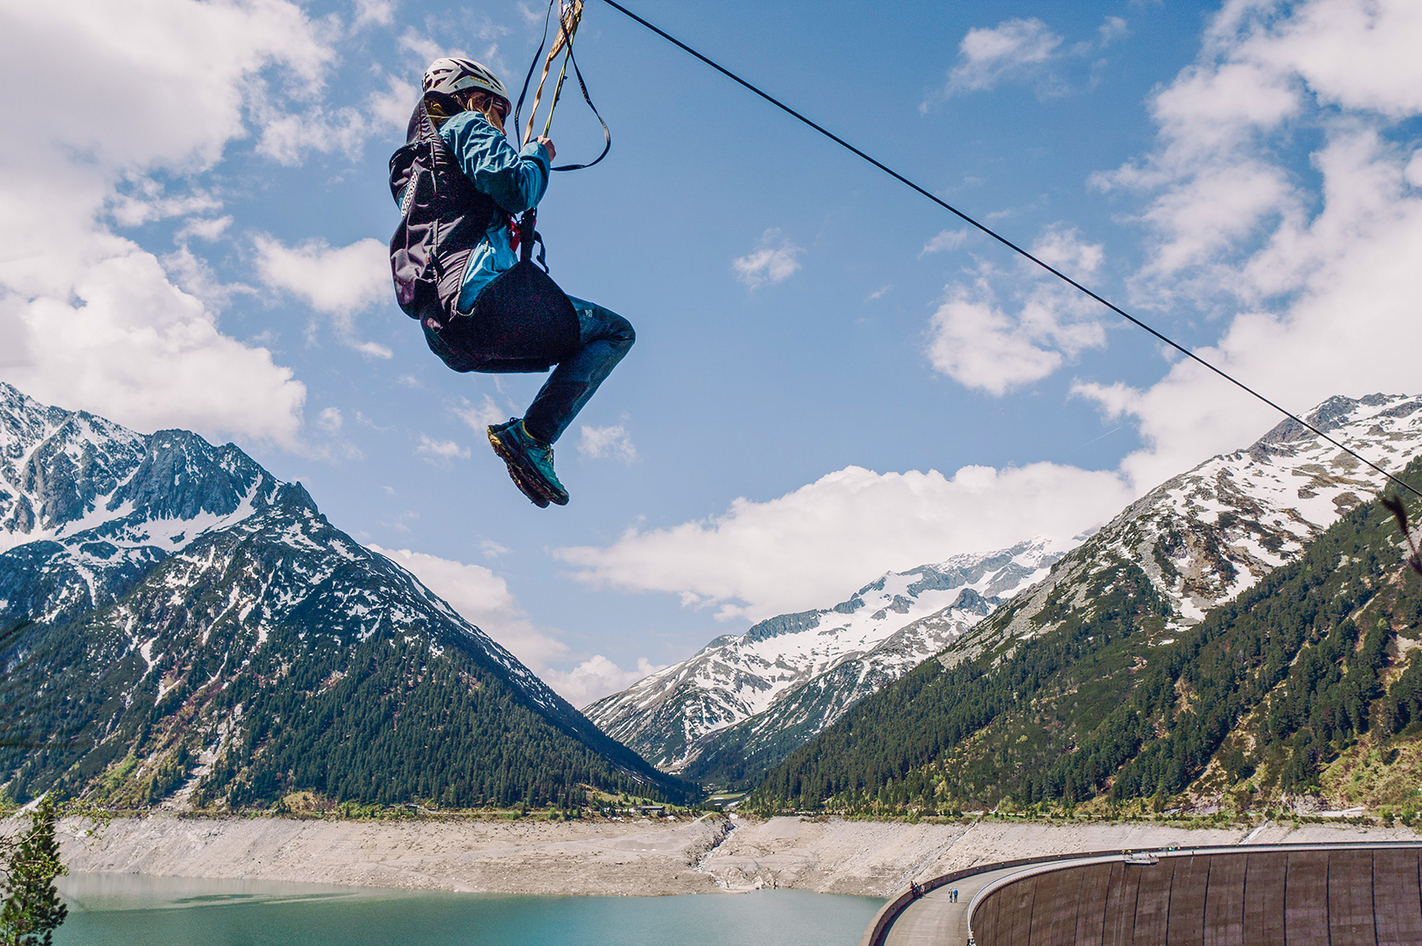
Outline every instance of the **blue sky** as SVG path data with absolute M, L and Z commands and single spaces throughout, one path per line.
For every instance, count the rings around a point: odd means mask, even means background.
M 639 342 L 556 448 L 570 506 L 538 511 L 514 492 L 481 427 L 522 411 L 542 377 L 455 375 L 434 358 L 392 300 L 383 253 L 395 217 L 384 176 L 428 59 L 454 52 L 482 60 L 516 85 L 537 45 L 542 9 L 506 2 L 71 0 L 60 5 L 1 4 L 0 376 L 46 402 L 95 411 L 144 431 L 179 425 L 240 445 L 281 477 L 301 480 L 338 527 L 398 557 L 579 704 L 775 612 L 831 605 L 879 574 L 1044 534 L 1066 543 L 1168 476 L 1252 440 L 1276 422 L 1268 410 L 1168 355 L 1136 329 L 1024 268 L 1006 250 L 599 2 L 590 0 L 576 47 L 591 92 L 615 135 L 610 157 L 594 170 L 556 175 L 539 215 L 554 277 L 569 291 L 626 315 Z M 1421 16 L 1411 2 L 1052 3 L 637 2 L 632 8 L 825 125 L 1299 411 L 1334 393 L 1415 392 L 1416 278 L 1422 251 Z M 593 157 L 601 134 L 571 91 L 552 126 L 561 161 Z

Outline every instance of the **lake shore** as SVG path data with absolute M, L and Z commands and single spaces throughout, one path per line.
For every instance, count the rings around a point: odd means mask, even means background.
M 647 896 L 792 888 L 824 893 L 888 896 L 910 883 L 981 863 L 1065 852 L 1240 843 L 1308 842 L 1422 839 L 1411 829 L 1322 824 L 1267 823 L 1260 827 L 1193 828 L 1147 823 L 1048 824 L 987 821 L 958 824 L 918 824 L 791 817 L 609 822 L 335 821 L 273 817 L 185 818 L 159 813 L 118 819 L 96 830 L 81 822 L 64 822 L 61 833 L 62 859 L 73 871 L 138 873 L 159 876 L 262 879 L 376 887 L 540 895 Z

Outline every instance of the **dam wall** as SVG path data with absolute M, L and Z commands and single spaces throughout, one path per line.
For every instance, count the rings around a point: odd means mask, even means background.
M 1193 853 L 1050 867 L 985 890 L 972 906 L 970 924 L 977 946 L 1125 946 L 1136 943 L 1181 946 L 1417 946 L 1422 943 L 1422 848 L 1272 850 L 1243 853 Z

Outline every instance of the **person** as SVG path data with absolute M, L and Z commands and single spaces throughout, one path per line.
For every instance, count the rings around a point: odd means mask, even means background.
M 531 244 L 534 233 L 520 233 L 513 215 L 535 208 L 546 191 L 555 150 L 552 140 L 539 136 L 518 150 L 507 139 L 503 128 L 511 110 L 509 93 L 494 73 L 473 60 L 443 57 L 430 64 L 423 77 L 422 93 L 408 126 L 407 142 L 391 159 L 391 191 L 401 209 L 401 220 L 391 244 L 391 263 L 399 304 L 410 317 L 419 319 L 429 348 L 454 370 L 464 372 L 553 371 L 523 415 L 487 428 L 488 439 L 518 488 L 537 506 L 565 505 L 570 497 L 554 471 L 553 445 L 636 340 L 629 321 L 594 303 L 566 295 L 530 262 L 519 263 L 520 241 Z

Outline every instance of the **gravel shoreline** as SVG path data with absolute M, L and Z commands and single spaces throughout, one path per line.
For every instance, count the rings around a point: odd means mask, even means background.
M 781 817 L 768 819 L 707 817 L 696 821 L 564 822 L 421 821 L 400 823 L 262 818 L 183 818 L 163 813 L 117 820 L 96 830 L 81 822 L 65 822 L 61 832 L 62 857 L 71 870 L 190 877 L 260 879 L 392 888 L 549 895 L 646 896 L 794 888 L 826 893 L 889 896 L 915 881 L 981 863 L 1062 852 L 1239 843 L 1247 834 L 1253 843 L 1420 839 L 1411 829 L 1319 824 L 1267 824 L 1260 828 L 1188 828 L 1140 823 L 1067 825 L 996 822 L 942 825 Z

